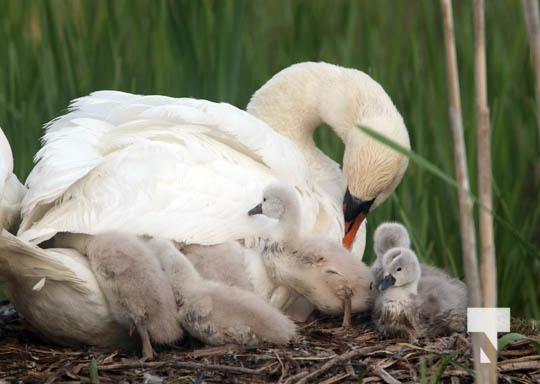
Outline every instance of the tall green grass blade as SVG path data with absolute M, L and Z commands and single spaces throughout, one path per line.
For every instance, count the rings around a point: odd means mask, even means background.
M 359 126 L 360 129 L 372 137 L 407 157 L 418 165 L 426 169 L 431 173 L 457 189 L 463 190 L 456 180 L 449 176 L 437 167 L 423 157 L 412 151 L 405 148 L 383 135 L 367 127 Z M 525 239 L 512 225 L 497 214 L 491 210 L 490 211 L 494 218 L 515 236 L 536 258 L 540 259 L 540 253 L 536 247 Z M 478 198 L 469 191 L 464 191 L 469 194 L 475 203 L 479 205 Z
M 540 354 L 540 343 L 539 341 L 518 333 L 508 333 L 498 339 L 498 351 L 500 351 L 509 343 L 513 341 L 518 340 L 525 339 L 531 342 L 531 343 L 535 348 L 538 354 Z
M 454 353 L 455 354 L 450 354 L 443 358 L 438 367 L 436 371 L 430 379 L 430 384 L 437 384 L 444 373 L 448 364 L 455 358 L 456 354 Z
M 93 384 L 99 384 L 99 378 L 97 362 L 94 357 L 92 359 L 90 362 L 89 370 L 89 374 L 90 382 Z
M 440 353 L 421 347 L 408 343 L 404 343 L 401 345 L 414 349 L 424 351 L 444 359 L 449 356 L 448 354 Z M 462 370 L 474 377 L 475 376 L 475 372 L 469 368 L 464 366 L 453 359 L 456 356 L 451 354 L 452 358 L 448 360 L 448 362 L 461 370 Z
M 425 358 L 421 358 L 420 360 L 419 369 L 419 379 L 421 384 L 428 384 L 427 375 L 427 369 L 426 365 Z

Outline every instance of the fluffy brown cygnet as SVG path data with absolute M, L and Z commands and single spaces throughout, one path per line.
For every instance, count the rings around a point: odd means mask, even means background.
M 150 340 L 160 343 L 170 343 L 181 337 L 183 332 L 176 318 L 176 303 L 171 286 L 158 261 L 145 245 L 143 241 L 133 235 L 122 233 L 108 233 L 94 236 L 89 241 L 87 247 L 87 255 L 92 269 L 117 321 L 137 330 L 142 342 L 143 358 L 148 359 L 153 357 L 153 351 Z
M 181 244 L 175 245 L 193 265 L 202 278 L 206 280 L 218 281 L 226 285 L 239 287 L 249 290 L 253 289 L 244 261 L 245 248 L 234 242 L 229 242 L 215 245 Z
M 278 220 L 278 229 L 270 236 L 262 253 L 262 258 L 271 278 L 277 286 L 270 300 L 279 306 L 285 304 L 285 307 L 299 295 L 303 296 L 324 313 L 344 313 L 343 327 L 351 326 L 351 311 L 362 311 L 369 308 L 371 296 L 369 290 L 371 275 L 370 269 L 360 261 L 356 259 L 340 244 L 324 238 L 304 235 L 300 233 L 301 218 L 299 201 L 293 188 L 283 183 L 272 183 L 264 189 L 262 202 L 249 211 L 249 215 L 262 214 Z
M 382 281 L 384 273 L 382 265 L 382 258 L 387 251 L 393 248 L 410 248 L 410 238 L 407 229 L 402 224 L 395 222 L 386 222 L 379 225 L 375 231 L 373 236 L 374 246 L 374 250 L 376 255 L 376 259 L 371 266 L 371 270 L 373 275 L 373 282 L 371 286 L 372 289 L 376 289 Z
M 286 344 L 295 335 L 296 327 L 294 323 L 279 311 L 261 298 L 250 292 L 240 288 L 223 284 L 219 282 L 206 280 L 202 278 L 190 261 L 169 241 L 160 239 L 150 239 L 147 243 L 159 260 L 173 288 L 174 295 L 178 304 L 177 318 L 187 332 L 206 343 L 216 345 L 232 343 L 252 346 L 265 342 L 269 342 L 277 344 Z
M 374 250 L 376 255 L 376 259 L 372 264 L 371 269 L 373 276 L 373 282 L 371 285 L 371 289 L 377 289 L 383 278 L 382 258 L 387 251 L 393 248 L 405 248 L 410 249 L 411 242 L 408 231 L 402 224 L 395 222 L 385 222 L 378 226 L 374 233 Z M 426 264 L 420 263 L 422 278 L 429 276 L 436 278 L 445 278 L 449 276 L 446 273 L 436 267 Z
M 413 339 L 417 337 L 427 337 L 445 335 L 455 332 L 461 332 L 465 331 L 467 300 L 467 290 L 465 284 L 459 280 L 449 276 L 441 270 L 434 271 L 432 275 L 423 278 L 419 262 L 415 254 L 412 250 L 405 248 L 392 248 L 383 255 L 382 262 L 384 276 L 378 288 L 380 292 L 376 298 L 372 317 L 375 324 L 380 333 L 387 337 L 396 337 Z

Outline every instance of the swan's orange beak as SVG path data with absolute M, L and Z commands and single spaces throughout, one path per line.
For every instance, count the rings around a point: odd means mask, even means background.
M 350 193 L 349 188 L 347 188 L 343 202 L 343 209 L 345 224 L 345 234 L 343 240 L 343 244 L 346 248 L 350 249 L 360 226 L 364 220 L 372 205 L 375 199 L 367 200 L 362 200 L 354 196 Z
M 343 245 L 349 250 L 355 238 L 357 232 L 359 228 L 366 216 L 366 214 L 361 212 L 354 220 L 350 221 L 345 221 L 345 234 L 343 240 Z M 344 208 L 345 211 L 345 205 Z

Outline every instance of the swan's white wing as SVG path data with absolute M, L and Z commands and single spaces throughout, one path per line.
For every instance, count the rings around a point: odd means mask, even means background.
M 24 285 L 28 287 L 35 287 L 42 277 L 46 279 L 45 284 L 47 286 L 47 280 L 61 282 L 68 285 L 73 289 L 82 294 L 89 295 L 95 292 L 101 293 L 96 281 L 93 276 L 84 257 L 75 258 L 76 251 L 66 249 L 62 250 L 50 249 L 45 250 L 24 241 L 3 230 L 0 235 L 0 275 L 5 283 L 10 283 L 12 279 L 25 280 L 26 284 L 19 282 L 18 286 Z
M 203 244 L 213 244 L 231 240 L 258 237 L 269 222 L 263 217 L 249 217 L 246 212 L 261 200 L 263 188 L 270 182 L 277 179 L 295 185 L 301 199 L 304 230 L 310 232 L 316 230 L 338 239 L 343 230 L 339 217 L 339 204 L 333 202 L 314 184 L 303 156 L 291 141 L 276 133 L 265 124 L 245 112 L 230 105 L 190 99 L 176 99 L 160 96 L 142 96 L 106 91 L 74 101 L 71 112 L 51 123 L 44 138 L 44 146 L 36 156 L 37 164 L 27 181 L 29 191 L 23 205 L 23 221 L 18 236 L 34 242 L 41 242 L 62 231 L 93 234 L 113 230 L 121 230 Z

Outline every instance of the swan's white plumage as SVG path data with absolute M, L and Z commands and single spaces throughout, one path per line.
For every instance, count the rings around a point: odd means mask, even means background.
M 0 128 L 0 229 L 6 229 L 15 233 L 20 219 L 21 202 L 26 192 L 26 188 L 22 185 L 17 177 L 13 172 L 13 158 L 10 145 L 3 131 Z
M 49 239 L 58 232 L 98 233 L 120 229 L 132 233 L 159 236 L 189 243 L 216 244 L 231 240 L 257 238 L 269 222 L 263 218 L 255 222 L 248 219 L 247 210 L 256 203 L 264 186 L 277 179 L 295 186 L 302 205 L 303 231 L 324 233 L 339 240 L 343 232 L 341 205 L 330 197 L 313 181 L 310 170 L 296 145 L 251 115 L 228 104 L 189 99 L 177 99 L 161 96 L 140 96 L 114 91 L 100 91 L 74 101 L 69 113 L 48 124 L 43 147 L 36 156 L 37 164 L 27 180 L 29 191 L 23 203 L 23 220 L 19 233 L 20 238 L 36 243 Z
M 73 102 L 68 113 L 47 124 L 42 148 L 35 157 L 37 163 L 27 181 L 28 193 L 12 173 L 13 161 L 9 143 L 0 139 L 0 184 L 3 193 L 0 214 L 2 227 L 17 230 L 22 196 L 22 222 L 16 239 L 6 234 L 0 235 L 0 279 L 8 297 L 31 323 L 52 339 L 65 344 L 82 343 L 117 346 L 130 342 L 127 331 L 115 322 L 83 254 L 86 236 L 72 235 L 119 231 L 158 236 L 186 243 L 218 244 L 237 239 L 256 240 L 267 230 L 269 219 L 248 217 L 247 212 L 257 201 L 265 185 L 277 180 L 293 185 L 301 202 L 302 233 L 320 234 L 340 242 L 344 233 L 342 203 L 347 183 L 352 194 L 363 201 L 374 200 L 373 209 L 395 189 L 407 167 L 407 159 L 368 138 L 354 126 L 358 124 L 366 125 L 408 147 L 409 141 L 403 119 L 380 85 L 360 71 L 323 63 L 299 63 L 278 73 L 254 95 L 248 107 L 249 114 L 230 105 L 190 99 L 177 99 L 161 96 L 142 96 L 113 91 L 96 92 Z M 343 174 L 336 163 L 316 148 L 312 138 L 313 131 L 322 121 L 330 125 L 346 145 Z M 263 294 L 269 288 L 268 279 L 256 249 L 250 249 L 253 256 L 246 268 L 256 292 Z M 53 237 L 59 232 L 66 232 L 55 238 L 54 244 L 64 244 L 75 249 L 39 249 L 35 245 Z M 353 254 L 363 255 L 365 228 L 362 224 L 353 244 Z
M 135 341 L 128 334 L 128 330 L 117 323 L 111 313 L 107 302 L 91 270 L 86 257 L 73 249 L 42 249 L 18 238 L 3 230 L 0 234 L 0 281 L 2 281 L 2 288 L 11 301 L 28 322 L 38 328 L 40 332 L 52 340 L 62 344 L 74 345 L 83 344 L 106 346 L 133 346 Z M 41 282 L 45 278 L 42 288 L 35 291 L 36 284 Z

